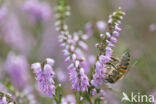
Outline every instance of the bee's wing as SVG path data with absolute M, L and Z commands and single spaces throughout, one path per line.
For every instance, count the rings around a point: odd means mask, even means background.
M 127 72 L 129 72 L 129 70 L 130 70 L 136 65 L 138 61 L 136 59 L 131 65 L 130 64 Z

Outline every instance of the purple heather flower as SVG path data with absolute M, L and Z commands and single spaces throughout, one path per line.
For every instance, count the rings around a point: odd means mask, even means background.
M 100 99 L 103 100 L 105 99 L 106 92 L 104 90 L 100 90 L 100 96 L 101 94 Z
M 85 43 L 81 40 L 81 41 L 79 40 L 81 36 L 81 39 L 82 39 L 81 35 L 77 32 L 72 35 L 74 36 L 69 35 L 67 31 L 67 33 L 65 32 L 61 32 L 63 33 L 59 36 L 59 40 L 61 44 L 62 44 L 64 45 L 60 45 L 64 47 L 63 52 L 64 56 L 66 56 L 65 62 L 69 62 L 69 61 L 73 62 L 67 67 L 69 73 L 69 77 L 72 84 L 72 90 L 83 91 L 81 92 L 87 91 L 89 84 L 89 80 L 87 76 L 86 76 L 84 72 L 83 65 L 85 66 L 83 62 L 79 60 L 81 59 L 82 61 L 83 57 L 83 53 L 82 53 L 81 49 L 80 49 L 76 47 L 75 46 L 80 42 L 82 43 L 78 45 L 82 46 L 80 47 L 83 48 L 87 49 L 86 48 Z
M 54 80 L 55 76 L 55 72 L 54 72 L 52 67 L 54 63 L 54 60 L 52 59 L 48 59 L 50 58 L 46 59 L 46 65 L 45 63 L 43 68 L 42 70 L 41 65 L 40 63 L 36 63 L 32 64 L 32 65 L 31 67 L 36 75 L 37 84 L 40 92 L 41 94 L 47 97 L 53 97 L 51 96 L 55 94 L 55 87 L 54 83 L 55 84 Z
M 84 50 L 88 50 L 88 46 L 85 42 L 81 41 L 78 42 L 78 43 L 80 47 Z
M 96 61 L 96 57 L 94 55 L 90 55 L 88 58 L 88 61 L 90 65 L 93 65 Z
M 65 73 L 62 69 L 58 68 L 56 70 L 57 72 L 56 73 L 57 79 L 58 77 L 59 82 L 65 82 L 67 78 L 66 74 Z
M 7 11 L 6 5 L 5 7 L 4 5 L 0 7 L 0 22 L 1 22 L 6 18 L 8 14 L 8 9 Z
M 122 29 L 118 27 L 118 24 L 116 24 L 115 29 L 116 31 L 120 32 Z
M 156 31 L 156 24 L 150 24 L 149 27 L 149 31 L 151 32 Z
M 104 32 L 106 28 L 106 23 L 103 21 L 98 21 L 96 24 L 97 29 L 101 32 Z
M 102 84 L 103 81 L 103 78 L 105 78 L 106 77 L 106 73 L 109 71 L 105 68 L 104 62 L 102 61 L 102 63 L 98 61 L 96 62 L 96 69 L 95 69 L 95 74 L 93 75 L 93 80 L 91 81 L 91 83 L 94 87 L 97 87 L 99 85 Z M 104 60 L 104 59 L 103 59 Z
M 106 55 L 101 55 L 99 58 L 100 63 L 105 63 L 110 61 L 110 57 L 108 55 L 104 56 Z
M 33 89 L 29 86 L 27 86 L 24 90 L 23 92 L 24 94 L 27 98 L 30 104 L 37 104 L 37 103 L 34 93 L 33 94 Z
M 80 64 L 84 69 L 87 74 L 90 70 L 89 64 L 85 58 L 84 60 L 80 62 Z M 76 51 L 75 51 L 78 57 L 78 59 L 84 58 L 85 56 L 81 49 L 77 48 Z
M 0 104 L 8 104 L 7 99 L 5 96 L 3 97 L 2 98 L 1 100 L 0 98 Z
M 40 2 L 37 0 L 27 0 L 24 5 L 23 7 L 24 11 L 25 11 L 29 14 L 30 18 L 34 21 L 39 21 L 37 20 L 45 21 L 49 20 L 51 16 L 51 9 L 49 5 L 45 2 Z
M 85 73 L 84 74 L 84 69 L 82 67 L 80 70 L 80 78 L 81 82 L 80 87 L 81 85 L 81 91 L 84 92 L 88 90 L 89 82 L 89 80 Z
M 4 86 L 1 82 L 0 85 L 0 92 L 7 93 L 8 93 L 6 86 Z
M 106 47 L 106 50 L 105 55 L 108 56 L 109 56 L 109 60 L 110 62 L 110 58 L 112 55 L 113 51 L 111 47 Z
M 67 96 L 62 98 L 61 104 L 76 104 L 76 101 L 74 96 L 72 95 L 67 95 Z
M 14 85 L 16 87 L 20 89 L 23 89 L 28 83 L 29 78 L 28 67 L 28 63 L 26 58 L 24 57 L 26 56 L 20 55 L 15 55 L 15 53 L 11 52 L 10 52 L 7 57 L 7 59 L 5 65 L 5 66 L 7 70 L 9 75 L 10 75 L 12 82 Z
M 121 28 L 119 28 L 120 21 L 119 19 L 118 21 L 114 23 L 114 28 L 113 33 L 107 32 L 106 33 L 107 38 L 106 39 L 107 45 L 105 49 L 105 52 L 101 55 L 99 57 L 96 63 L 95 73 L 93 75 L 93 80 L 91 82 L 94 87 L 98 87 L 97 86 L 102 84 L 103 80 L 106 76 L 106 74 L 107 74 L 109 70 L 107 69 L 105 64 L 111 60 L 111 57 L 113 52 L 112 47 L 116 46 L 113 44 L 116 43 L 117 43 L 117 38 L 118 38 L 120 34 L 119 35 L 119 31 L 121 31 Z M 114 21 L 111 14 L 109 17 L 108 23 L 110 24 Z M 116 15 L 116 12 L 114 12 L 113 15 Z M 120 16 L 120 19 L 124 18 L 121 16 Z M 103 34 L 99 35 L 102 37 L 103 37 Z M 123 14 L 124 16 L 124 13 Z
M 25 40 L 24 38 L 25 38 L 22 32 L 21 27 L 19 23 L 18 18 L 14 13 L 10 13 L 6 7 L 5 6 L 4 4 L 0 9 L 0 34 L 3 36 L 1 36 L 6 44 L 10 45 L 11 47 L 11 48 L 15 49 L 19 51 L 26 52 L 28 48 L 27 45 L 28 47 L 28 45 Z
M 95 88 L 93 89 L 92 89 L 91 93 L 93 97 L 97 92 Z
M 87 23 L 85 26 L 85 30 L 87 35 L 90 37 L 93 35 L 92 24 L 91 23 Z
M 120 35 L 118 31 L 114 31 L 113 34 L 114 37 L 119 37 Z
M 111 37 L 111 42 L 113 43 L 117 43 L 117 39 L 115 37 Z

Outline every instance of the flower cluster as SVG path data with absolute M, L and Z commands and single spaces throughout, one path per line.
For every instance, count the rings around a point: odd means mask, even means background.
M 96 63 L 96 65 L 95 72 L 93 76 L 93 80 L 91 82 L 94 87 L 98 87 L 97 86 L 102 84 L 103 80 L 106 76 L 109 70 L 106 67 L 106 63 L 107 63 L 111 60 L 112 54 L 113 52 L 112 47 L 115 47 L 115 45 L 113 44 L 117 43 L 117 38 L 118 38 L 120 34 L 119 33 L 121 30 L 121 28 L 119 28 L 119 24 L 121 23 L 121 19 L 123 19 L 123 15 L 126 13 L 119 11 L 121 10 L 117 10 L 117 11 L 113 13 L 113 14 L 109 16 L 108 25 L 109 25 L 109 29 L 110 29 L 108 33 L 107 31 L 105 36 L 102 34 L 100 35 L 102 39 L 102 42 L 99 44 L 97 46 L 100 52 L 99 58 L 98 59 Z
M 64 48 L 63 52 L 64 56 L 66 56 L 65 62 L 70 61 L 71 59 L 72 63 L 72 64 L 69 65 L 67 69 L 68 69 L 71 82 L 72 82 L 72 89 L 74 90 L 83 91 L 81 92 L 87 91 L 87 87 L 89 86 L 89 80 L 87 76 L 84 71 L 84 69 L 80 64 L 82 60 L 83 62 L 83 58 L 78 57 L 76 53 L 76 49 L 75 46 L 77 42 L 73 39 L 71 35 L 68 34 L 67 36 L 65 32 L 62 32 L 62 35 L 59 36 L 59 41 L 61 42 L 61 46 L 65 47 Z
M 54 80 L 55 76 L 55 72 L 54 72 L 52 67 L 54 64 L 54 60 L 49 58 L 47 58 L 45 62 L 45 64 L 44 62 L 42 67 L 41 63 L 36 63 L 32 64 L 31 69 L 33 69 L 33 71 L 36 75 L 37 84 L 40 92 L 41 94 L 47 97 L 53 97 L 51 96 L 55 95 L 55 84 Z
M 15 86 L 18 88 L 23 90 L 24 89 L 26 85 L 28 85 L 29 76 L 28 69 L 28 63 L 26 58 L 24 57 L 26 56 L 21 55 L 17 55 L 13 52 L 10 52 L 8 55 L 5 65 L 8 73 L 10 75 L 12 82 L 14 85 Z
M 24 11 L 26 11 L 29 15 L 33 22 L 34 21 L 41 21 L 39 20 L 43 21 L 46 21 L 50 19 L 51 15 L 51 9 L 49 5 L 45 2 L 41 2 L 37 0 L 27 0 L 24 5 L 23 7 Z
M 64 56 L 66 56 L 65 62 L 72 61 L 72 62 L 68 67 L 69 76 L 72 83 L 72 89 L 75 90 L 79 91 L 84 92 L 88 90 L 89 82 L 89 80 L 86 74 L 85 73 L 84 69 L 81 65 L 81 63 L 83 60 L 83 58 L 78 56 L 77 51 L 78 48 L 76 47 L 79 47 L 85 50 L 87 49 L 87 46 L 82 40 L 87 38 L 86 35 L 82 37 L 75 33 L 76 35 L 71 36 L 69 32 L 68 33 L 68 28 L 64 21 L 65 17 L 69 15 L 70 14 L 69 9 L 69 7 L 65 5 L 66 4 L 62 1 L 60 1 L 57 10 L 58 13 L 56 17 L 57 17 L 58 21 L 56 22 L 57 30 L 60 32 L 59 41 L 62 47 L 64 47 L 63 52 Z
M 93 96 L 97 94 L 98 93 L 99 94 L 99 98 L 102 100 L 106 99 L 105 98 L 106 92 L 103 90 L 102 89 L 98 90 L 94 88 L 94 90 L 93 88 L 91 92 L 92 96 Z

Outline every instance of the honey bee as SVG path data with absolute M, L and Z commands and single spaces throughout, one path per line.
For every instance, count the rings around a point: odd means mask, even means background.
M 126 72 L 128 72 L 129 69 L 128 69 L 130 62 L 130 53 L 129 52 L 125 52 L 127 53 L 123 54 L 123 56 L 122 56 L 120 61 L 118 61 L 118 64 L 116 66 L 111 63 L 107 63 L 107 64 L 112 66 L 109 72 L 108 72 L 106 77 L 105 80 L 106 81 L 110 83 L 114 83 L 123 78 Z M 112 59 L 113 61 L 117 61 L 117 59 L 113 58 Z

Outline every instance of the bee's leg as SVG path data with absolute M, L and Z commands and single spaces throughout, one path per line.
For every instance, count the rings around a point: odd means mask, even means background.
M 111 61 L 119 63 L 121 61 L 117 58 L 111 57 Z
M 117 69 L 115 65 L 109 62 L 108 62 L 105 64 L 113 67 L 116 69 Z

